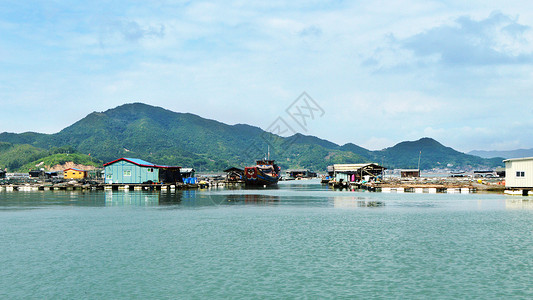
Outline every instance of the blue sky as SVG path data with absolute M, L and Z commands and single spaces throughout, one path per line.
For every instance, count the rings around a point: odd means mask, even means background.
M 341 144 L 350 142 L 373 150 L 391 146 L 402 141 L 431 137 L 459 151 L 533 148 L 533 101 L 533 10 L 529 1 L 407 1 L 119 1 L 0 1 L 0 132 L 57 132 L 94 111 L 104 111 L 125 103 L 142 102 L 180 112 L 188 112 L 230 124 L 245 123 L 266 129 L 280 117 L 290 122 L 286 110 L 304 91 L 323 109 L 324 114 L 308 120 L 305 132 L 292 124 L 296 130 Z

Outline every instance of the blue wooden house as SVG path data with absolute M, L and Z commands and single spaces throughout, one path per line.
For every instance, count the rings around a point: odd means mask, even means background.
M 136 158 L 121 158 L 104 164 L 105 184 L 132 184 L 155 183 L 169 183 L 182 182 L 182 178 L 180 172 L 180 167 L 174 166 L 168 166 L 158 165 Z

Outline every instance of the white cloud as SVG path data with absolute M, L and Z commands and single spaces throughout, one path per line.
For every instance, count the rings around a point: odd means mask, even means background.
M 388 138 L 374 137 L 372 137 L 367 140 L 362 142 L 360 145 L 362 147 L 371 150 L 381 150 L 385 148 L 391 147 L 397 143 L 401 142 L 401 140 L 392 140 Z
M 527 133 L 533 109 L 529 96 L 533 91 L 531 83 L 533 43 L 531 27 L 533 14 L 526 9 L 530 3 L 508 3 L 502 8 L 498 2 L 474 1 L 433 2 L 411 0 L 402 3 L 386 1 L 357 3 L 312 1 L 234 2 L 219 3 L 215 1 L 134 3 L 130 2 L 110 4 L 104 7 L 99 3 L 66 3 L 44 2 L 34 8 L 22 3 L 15 5 L 0 4 L 0 30 L 7 32 L 1 36 L 0 63 L 0 102 L 5 108 L 0 114 L 2 130 L 18 131 L 35 130 L 57 131 L 94 110 L 105 110 L 126 102 L 141 101 L 178 111 L 195 113 L 229 123 L 248 123 L 265 128 L 302 92 L 306 91 L 324 107 L 326 115 L 309 126 L 310 133 L 342 144 L 350 142 L 373 149 L 388 147 L 399 141 L 430 136 L 447 145 L 465 150 L 516 145 L 524 148 L 533 146 Z M 42 130 L 39 105 L 43 103 L 50 107 L 45 123 L 54 125 Z M 72 118 L 68 120 L 57 118 L 65 113 L 65 107 Z M 30 103 L 24 108 L 8 103 Z M 28 122 L 16 122 L 23 116 Z
M 398 41 L 403 48 L 411 50 L 417 57 L 425 57 L 438 55 L 440 61 L 445 64 L 456 65 L 483 65 L 529 63 L 533 63 L 532 45 L 526 34 L 531 27 L 518 23 L 516 19 L 499 12 L 493 12 L 488 18 L 480 20 L 474 20 L 468 16 L 458 17 L 453 24 L 434 27 L 423 32 Z

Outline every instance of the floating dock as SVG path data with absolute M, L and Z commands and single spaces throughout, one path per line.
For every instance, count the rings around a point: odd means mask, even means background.
M 508 195 L 519 196 L 533 196 L 533 189 L 507 189 L 503 192 Z
M 505 189 L 505 185 L 501 181 L 489 182 L 481 182 L 470 180 L 465 180 L 453 178 L 425 179 L 418 178 L 410 180 L 402 180 L 396 179 L 374 182 L 339 182 L 331 181 L 328 183 L 330 187 L 334 188 L 355 190 L 360 189 L 374 192 L 393 193 L 427 193 L 432 194 L 437 193 L 464 194 L 478 192 L 493 192 L 504 193 Z
M 232 188 L 244 186 L 244 181 L 203 180 L 201 180 L 196 183 L 180 183 L 182 182 L 167 184 L 115 184 L 93 183 L 65 183 L 67 182 L 53 184 L 51 183 L 30 183 L 8 184 L 0 185 L 0 191 L 43 191 L 66 190 L 131 190 L 176 190 L 206 188 L 210 187 L 212 188 L 225 187 Z
M 164 190 L 187 189 L 199 188 L 199 184 L 189 184 L 177 183 L 175 184 L 20 184 L 0 185 L 0 191 L 43 191 L 66 190 L 137 190 Z

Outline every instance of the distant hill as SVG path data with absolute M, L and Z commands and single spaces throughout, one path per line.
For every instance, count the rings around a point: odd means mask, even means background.
M 45 149 L 38 148 L 28 144 L 14 144 L 7 142 L 0 142 L 0 169 L 6 169 L 6 168 L 10 171 L 18 170 L 25 164 L 31 161 L 37 160 L 39 158 L 45 156 L 49 154 Z
M 155 163 L 192 166 L 199 170 L 219 171 L 233 165 L 240 166 L 253 163 L 266 155 L 269 143 L 273 145 L 270 149 L 271 156 L 277 159 L 282 167 L 304 167 L 322 171 L 330 163 L 361 162 L 368 161 L 367 157 L 362 157 L 354 153 L 338 150 L 338 145 L 314 137 L 299 135 L 287 138 L 278 137 L 270 140 L 270 135 L 259 128 L 243 124 L 229 125 L 216 121 L 202 118 L 194 114 L 173 112 L 162 108 L 139 103 L 123 105 L 103 112 L 94 112 L 77 122 L 55 134 L 48 135 L 44 134 L 28 133 L 19 134 L 5 133 L 0 134 L 0 140 L 14 144 L 23 143 L 38 149 L 49 149 L 56 147 L 73 146 L 76 151 L 87 154 L 102 161 L 110 161 L 120 157 L 139 157 Z
M 75 153 L 55 153 L 42 157 L 38 158 L 38 159 L 25 164 L 17 170 L 26 172 L 32 170 L 36 170 L 42 168 L 46 170 L 56 169 L 55 166 L 62 165 L 74 164 L 80 166 L 85 170 L 97 168 L 102 166 L 102 161 L 97 160 L 85 154 Z
M 10 171 L 21 171 L 25 172 L 42 168 L 49 169 L 54 165 L 63 164 L 70 162 L 83 165 L 96 167 L 102 165 L 102 161 L 99 160 L 84 154 L 76 153 L 75 149 L 71 147 L 65 147 L 61 148 L 53 147 L 49 149 L 43 149 L 27 144 L 13 144 L 6 142 L 0 142 L 0 168 L 2 169 L 6 168 Z
M 533 157 L 533 149 L 517 149 L 519 150 L 499 151 L 491 151 L 477 150 L 471 151 L 467 154 L 474 155 L 484 158 L 489 158 L 500 157 L 506 159 L 510 158 Z
M 464 169 L 483 168 L 489 168 L 501 165 L 502 158 L 485 159 L 477 156 L 466 154 L 444 146 L 435 140 L 427 137 L 414 141 L 410 141 L 402 142 L 392 147 L 374 152 L 379 156 L 383 157 L 384 164 L 396 168 L 417 168 L 420 156 L 420 169 L 443 168 L 455 168 L 459 167 Z
M 31 132 L 19 134 L 7 133 L 0 133 L 0 141 L 11 148 L 20 146 L 28 153 L 26 159 L 13 163 L 17 158 L 16 150 L 3 151 L 0 143 L 0 167 L 15 169 L 49 155 L 50 149 L 61 147 L 71 147 L 74 151 L 88 155 L 94 160 L 105 162 L 121 157 L 138 157 L 154 163 L 194 167 L 200 171 L 219 171 L 231 166 L 242 166 L 252 164 L 255 160 L 266 156 L 269 148 L 271 157 L 277 160 L 282 168 L 308 168 L 322 173 L 328 165 L 339 163 L 355 163 L 374 162 L 381 163 L 390 168 L 408 168 L 417 166 L 419 153 L 422 149 L 421 168 L 445 167 L 449 164 L 455 167 L 491 167 L 500 165 L 501 161 L 484 159 L 459 152 L 444 146 L 432 139 L 425 138 L 418 141 L 401 143 L 393 147 L 378 151 L 372 151 L 350 143 L 341 146 L 329 141 L 312 136 L 297 134 L 290 137 L 282 137 L 270 134 L 257 127 L 244 124 L 230 125 L 188 113 L 179 113 L 141 103 L 130 103 L 102 112 L 93 112 L 77 122 L 54 134 L 44 134 Z

